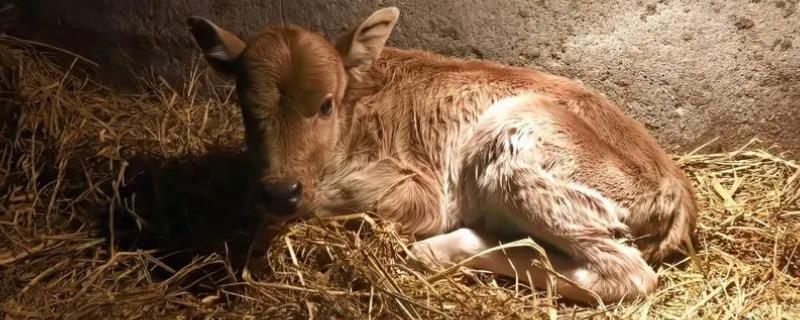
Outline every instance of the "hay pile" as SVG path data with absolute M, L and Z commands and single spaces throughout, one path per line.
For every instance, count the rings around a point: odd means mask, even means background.
M 204 73 L 193 69 L 186 87 L 176 91 L 158 78 L 143 79 L 140 94 L 118 94 L 86 79 L 81 70 L 92 69 L 92 62 L 52 48 L 4 37 L 0 41 L 0 222 L 0 313 L 11 319 L 36 318 L 245 318 L 404 319 L 655 318 L 705 318 L 800 319 L 800 165 L 765 151 L 746 148 L 728 153 L 684 155 L 679 160 L 696 185 L 702 211 L 699 229 L 700 247 L 694 258 L 661 268 L 661 289 L 645 301 L 592 308 L 560 304 L 550 292 L 534 291 L 514 281 L 474 271 L 433 274 L 407 258 L 403 239 L 392 225 L 363 214 L 270 227 L 262 242 L 272 244 L 244 275 L 240 272 L 254 221 L 239 213 L 242 190 L 241 128 L 236 107 L 231 101 L 231 88 L 212 84 Z

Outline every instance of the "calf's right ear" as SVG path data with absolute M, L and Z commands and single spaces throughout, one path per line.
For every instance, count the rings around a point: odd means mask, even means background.
M 223 74 L 231 76 L 235 71 L 235 61 L 246 46 L 244 42 L 235 35 L 221 28 L 204 18 L 196 16 L 193 16 L 187 19 L 187 23 L 198 45 L 203 51 L 205 58 L 212 67 L 217 71 Z

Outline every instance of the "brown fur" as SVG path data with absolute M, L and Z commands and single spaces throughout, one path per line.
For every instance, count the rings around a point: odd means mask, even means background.
M 298 28 L 271 29 L 247 42 L 247 48 L 229 59 L 236 67 L 248 145 L 259 180 L 298 178 L 306 187 L 300 211 L 321 215 L 373 210 L 401 223 L 408 232 L 427 239 L 413 245 L 411 250 L 428 263 L 452 263 L 501 242 L 530 236 L 549 245 L 555 269 L 605 301 L 638 298 L 654 289 L 657 276 L 645 262 L 655 263 L 682 251 L 693 235 L 696 215 L 692 189 L 687 179 L 643 127 L 602 96 L 565 78 L 529 69 L 511 67 L 489 62 L 449 58 L 426 52 L 382 48 L 397 18 L 396 8 L 378 11 L 334 46 L 315 34 Z M 512 276 L 521 269 L 532 274 L 534 285 L 544 286 L 545 272 L 529 265 L 533 253 L 514 251 L 505 256 L 485 256 L 472 265 Z M 564 296 L 581 301 L 593 300 L 581 288 L 559 281 L 558 286 Z M 327 119 L 316 113 L 326 94 L 333 94 L 335 115 Z M 616 242 L 621 237 L 634 238 L 633 247 Z M 508 259 L 519 266 L 508 269 Z

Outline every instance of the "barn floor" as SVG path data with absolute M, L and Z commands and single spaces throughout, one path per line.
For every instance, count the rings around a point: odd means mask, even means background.
M 204 71 L 191 69 L 192 80 L 183 88 L 172 88 L 158 78 L 141 80 L 140 94 L 119 94 L 87 80 L 81 70 L 91 69 L 93 63 L 60 50 L 9 38 L 0 38 L 0 218 L 0 313 L 8 319 L 47 318 L 180 318 L 439 319 L 621 318 L 800 319 L 800 164 L 781 156 L 778 149 L 760 150 L 747 147 L 725 153 L 703 154 L 703 149 L 675 157 L 693 178 L 702 210 L 699 228 L 700 247 L 692 258 L 660 268 L 660 291 L 643 301 L 590 308 L 559 303 L 551 292 L 532 291 L 524 285 L 476 271 L 433 272 L 407 260 L 403 238 L 388 224 L 367 213 L 326 220 L 312 220 L 286 226 L 270 226 L 261 243 L 272 245 L 255 249 L 250 270 L 241 274 L 254 222 L 237 214 L 245 175 L 240 151 L 242 133 L 230 88 L 211 85 Z

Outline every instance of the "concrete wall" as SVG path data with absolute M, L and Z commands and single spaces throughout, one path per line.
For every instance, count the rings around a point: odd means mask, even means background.
M 141 73 L 146 66 L 176 82 L 198 53 L 183 23 L 188 15 L 202 15 L 241 35 L 255 31 L 265 25 L 289 21 L 333 36 L 344 31 L 380 7 L 392 5 L 401 8 L 401 19 L 389 44 L 397 47 L 426 49 L 450 55 L 485 58 L 511 64 L 531 66 L 580 80 L 606 94 L 634 117 L 642 122 L 673 150 L 685 150 L 719 135 L 723 146 L 735 146 L 757 135 L 768 144 L 778 143 L 794 151 L 800 148 L 800 80 L 800 0 L 528 0 L 409 0 L 405 1 L 363 0 L 300 0 L 296 1 L 214 0 L 22 0 L 17 3 L 20 23 L 11 29 L 12 33 L 66 47 L 102 63 L 97 77 L 108 83 L 123 85 L 129 80 L 128 72 Z

